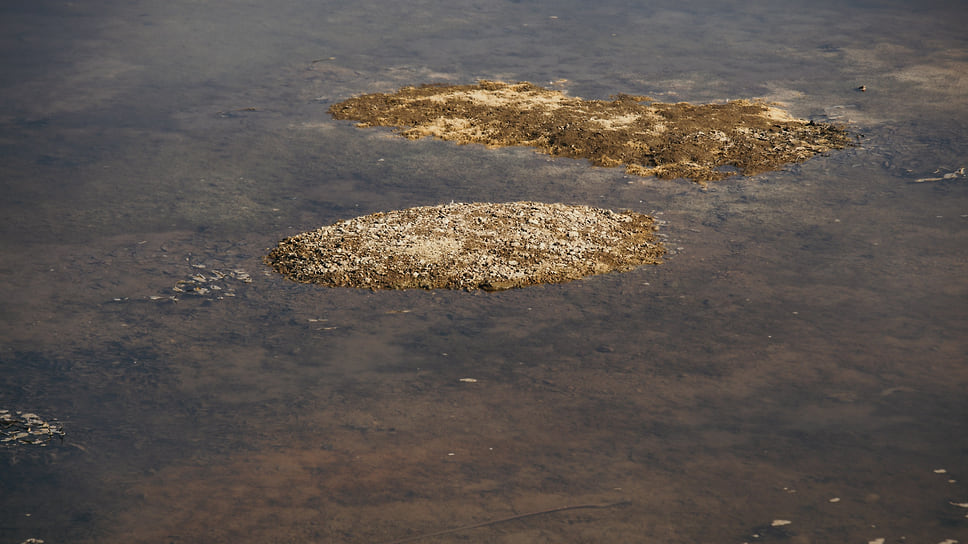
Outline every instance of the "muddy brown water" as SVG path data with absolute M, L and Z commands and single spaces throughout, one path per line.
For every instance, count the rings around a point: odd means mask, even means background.
M 968 166 L 968 62 L 964 10 L 938 2 L 913 10 L 903 3 L 683 3 L 571 2 L 361 2 L 337 9 L 297 0 L 269 5 L 238 3 L 231 9 L 189 2 L 38 3 L 2 8 L 0 43 L 7 59 L 0 80 L 0 207 L 0 407 L 60 421 L 66 436 L 43 447 L 0 447 L 0 542 L 386 542 L 572 505 L 621 503 L 608 508 L 562 510 L 431 537 L 416 542 L 937 542 L 968 539 L 968 353 L 968 179 L 958 170 Z M 850 123 L 863 136 L 863 144 L 775 172 L 709 184 L 636 177 L 522 149 L 491 150 L 430 140 L 410 141 L 329 118 L 328 105 L 355 95 L 433 81 L 465 85 L 481 79 L 528 80 L 594 100 L 622 92 L 697 103 L 751 97 L 780 101 L 797 117 Z M 655 214 L 672 253 L 661 266 L 503 292 L 353 290 L 294 284 L 260 264 L 265 251 L 286 236 L 363 214 L 453 201 L 556 201 Z

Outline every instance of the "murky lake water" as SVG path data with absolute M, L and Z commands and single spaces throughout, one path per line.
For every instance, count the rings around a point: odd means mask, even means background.
M 544 513 L 419 540 L 423 542 L 936 542 L 968 539 L 968 178 L 959 169 L 968 166 L 968 12 L 956 3 L 770 2 L 403 2 L 38 2 L 2 8 L 0 267 L 0 406 L 62 421 L 67 437 L 48 446 L 0 448 L 0 542 L 383 543 L 565 506 L 613 505 Z M 427 82 L 471 83 L 481 78 L 531 81 L 589 99 L 624 93 L 695 102 L 754 97 L 780 101 L 797 116 L 850 123 L 862 145 L 773 173 L 709 185 L 640 178 L 530 151 L 408 140 L 330 119 L 326 108 L 350 96 Z M 664 265 L 564 284 L 493 293 L 347 290 L 292 284 L 260 264 L 264 251 L 285 236 L 365 213 L 455 201 L 526 200 L 633 209 L 658 216 L 673 253 Z M 178 288 L 205 287 L 205 294 L 177 293 Z

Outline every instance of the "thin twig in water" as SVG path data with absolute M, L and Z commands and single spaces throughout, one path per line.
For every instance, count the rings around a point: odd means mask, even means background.
M 612 503 L 600 504 L 591 504 L 571 505 L 515 515 L 504 518 L 448 529 L 436 532 L 418 535 L 396 540 L 384 542 L 380 544 L 401 544 L 414 541 L 425 538 L 433 537 L 492 525 L 534 516 L 559 512 L 570 510 L 585 509 L 600 509 L 613 507 L 627 504 L 631 502 L 626 500 Z

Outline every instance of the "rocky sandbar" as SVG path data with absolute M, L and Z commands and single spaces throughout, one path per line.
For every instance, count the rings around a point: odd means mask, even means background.
M 419 207 L 357 217 L 284 239 L 265 256 L 265 263 L 294 281 L 327 285 L 385 289 L 434 288 L 499 290 L 536 284 L 565 282 L 594 274 L 628 270 L 639 265 L 660 263 L 665 249 L 657 238 L 655 221 L 650 216 L 630 211 L 620 212 L 583 206 L 529 202 L 453 204 Z

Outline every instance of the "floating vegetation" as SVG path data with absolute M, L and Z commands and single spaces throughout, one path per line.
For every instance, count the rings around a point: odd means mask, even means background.
M 63 439 L 65 435 L 62 425 L 56 422 L 47 422 L 35 413 L 14 412 L 4 409 L 0 409 L 0 445 L 10 446 L 15 445 L 29 445 L 46 446 L 52 439 L 57 438 Z
M 434 288 L 500 290 L 536 284 L 565 282 L 594 274 L 628 270 L 639 265 L 660 263 L 665 250 L 657 238 L 655 221 L 649 216 L 629 211 L 620 213 L 596 208 L 532 202 L 453 204 L 421 207 L 357 217 L 282 240 L 265 258 L 265 263 L 294 281 L 327 285 L 387 289 Z
M 483 80 L 477 85 L 428 85 L 405 87 L 394 93 L 367 94 L 332 105 L 328 110 L 335 118 L 359 121 L 358 127 L 385 126 L 398 128 L 403 136 L 414 139 L 430 136 L 462 143 L 478 143 L 490 146 L 531 146 L 554 156 L 588 159 L 593 165 L 608 167 L 625 165 L 627 173 L 669 179 L 686 177 L 701 184 L 739 174 L 752 175 L 777 169 L 786 164 L 801 162 L 828 150 L 846 148 L 853 141 L 840 126 L 797 119 L 772 104 L 741 99 L 720 104 L 660 103 L 643 96 L 619 95 L 610 100 L 585 100 L 524 82 L 512 84 Z

